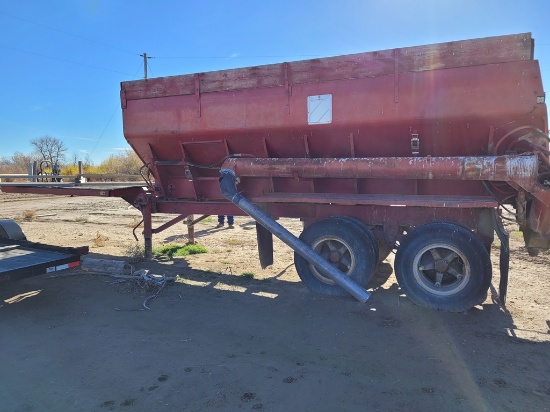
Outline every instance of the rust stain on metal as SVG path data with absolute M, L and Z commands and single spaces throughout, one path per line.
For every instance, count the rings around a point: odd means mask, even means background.
M 537 174 L 537 156 L 474 156 L 472 157 L 400 157 L 376 158 L 340 158 L 288 159 L 274 158 L 250 159 L 234 158 L 226 160 L 223 167 L 234 170 L 239 176 L 260 177 L 291 177 L 297 175 L 303 178 L 346 178 L 351 179 L 370 178 L 427 179 L 508 181 L 513 180 L 526 180 L 534 182 Z

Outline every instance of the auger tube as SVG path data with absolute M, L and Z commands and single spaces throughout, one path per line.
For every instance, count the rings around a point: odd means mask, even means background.
M 220 188 L 224 197 L 233 203 L 263 226 L 295 251 L 325 275 L 335 282 L 359 301 L 364 304 L 370 297 L 370 293 L 353 280 L 332 266 L 311 248 L 279 224 L 258 207 L 246 199 L 242 194 L 238 193 L 236 188 L 237 176 L 232 170 L 226 169 L 220 169 Z

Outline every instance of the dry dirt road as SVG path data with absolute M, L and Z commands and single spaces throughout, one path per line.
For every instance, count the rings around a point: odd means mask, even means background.
M 5 285 L 0 287 L 0 411 L 439 411 L 550 411 L 550 254 L 528 257 L 516 233 L 512 233 L 511 281 L 506 309 L 496 304 L 494 288 L 485 303 L 461 315 L 432 311 L 413 306 L 400 292 L 392 272 L 391 258 L 381 265 L 371 285 L 373 295 L 365 305 L 348 298 L 327 297 L 311 293 L 299 282 L 292 263 L 292 252 L 280 242 L 275 245 L 275 266 L 261 271 L 256 258 L 254 226 L 249 218 L 237 217 L 235 230 L 214 229 L 214 219 L 197 225 L 198 240 L 209 252 L 169 261 L 136 264 L 136 268 L 147 267 L 155 274 L 180 275 L 179 281 L 168 285 L 146 310 L 141 306 L 148 293 L 110 277 L 78 271 L 55 277 L 45 275 Z M 134 244 L 131 225 L 140 214 L 119 200 L 75 197 L 11 196 L 0 194 L 1 218 L 17 218 L 26 210 L 36 211 L 35 219 L 20 222 L 29 240 L 65 246 L 89 245 L 92 258 L 121 259 Z M 155 242 L 184 241 L 185 227 L 180 224 L 155 237 Z M 299 221 L 281 220 L 295 234 L 301 229 Z M 494 285 L 498 285 L 498 254 L 494 248 Z M 254 279 L 241 276 L 244 272 L 254 273 Z M 167 217 L 155 217 L 155 226 Z

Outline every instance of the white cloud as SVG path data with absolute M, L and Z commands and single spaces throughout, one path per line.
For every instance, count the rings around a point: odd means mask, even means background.
M 71 137 L 72 139 L 79 140 L 90 141 L 94 141 L 94 143 L 97 139 L 86 138 L 80 137 Z

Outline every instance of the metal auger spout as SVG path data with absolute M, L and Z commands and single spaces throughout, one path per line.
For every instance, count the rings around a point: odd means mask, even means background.
M 220 188 L 223 196 L 233 203 L 249 215 L 305 259 L 325 275 L 337 283 L 341 287 L 363 304 L 370 298 L 370 293 L 353 280 L 345 275 L 330 264 L 306 244 L 299 239 L 274 220 L 263 211 L 240 194 L 236 190 L 237 176 L 232 170 L 226 169 L 220 169 Z

